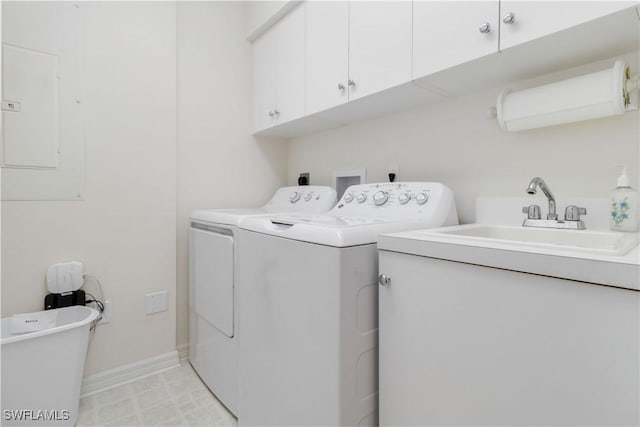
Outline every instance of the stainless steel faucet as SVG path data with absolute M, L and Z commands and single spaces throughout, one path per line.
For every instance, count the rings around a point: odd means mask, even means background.
M 558 216 L 556 212 L 556 202 L 554 197 L 550 190 L 543 179 L 539 177 L 534 177 L 530 182 L 526 191 L 529 194 L 536 195 L 538 185 L 548 200 L 548 204 L 549 208 L 547 216 L 547 220 L 557 220 Z
M 585 208 L 579 207 L 572 205 L 566 207 L 564 221 L 558 219 L 556 211 L 556 202 L 554 197 L 550 190 L 542 178 L 538 177 L 534 177 L 530 182 L 526 190 L 528 194 L 536 194 L 538 186 L 542 190 L 548 201 L 549 208 L 546 220 L 541 219 L 540 207 L 536 205 L 532 205 L 523 207 L 522 212 L 527 214 L 527 218 L 523 221 L 523 226 L 527 227 L 558 228 L 582 230 L 586 228 L 584 222 L 580 219 L 580 215 L 584 215 L 587 213 Z

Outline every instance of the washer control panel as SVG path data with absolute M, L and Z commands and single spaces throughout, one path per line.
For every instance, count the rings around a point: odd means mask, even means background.
M 428 210 L 437 209 L 442 205 L 450 205 L 453 201 L 453 194 L 449 188 L 440 183 L 422 182 L 396 182 L 392 183 L 380 183 L 355 185 L 348 188 L 343 195 L 332 212 L 340 215 L 387 216 L 397 216 L 401 217 L 424 213 Z
M 298 211 L 305 212 L 326 212 L 334 206 L 336 201 L 336 195 L 335 190 L 330 187 L 322 186 L 295 186 L 291 187 L 283 187 L 278 189 L 272 198 L 264 207 L 270 212 L 294 212 Z
M 323 196 L 322 194 L 313 190 L 308 191 L 294 191 L 290 193 L 289 198 L 289 203 L 294 204 L 300 202 L 314 203 L 314 199 L 316 201 L 320 200 Z
M 382 206 L 388 203 L 392 204 L 396 203 L 404 205 L 412 201 L 419 205 L 423 205 L 429 201 L 429 194 L 432 190 L 429 185 L 412 185 L 418 183 L 383 183 L 381 184 L 369 184 L 352 186 L 347 189 L 338 204 L 343 203 L 348 204 L 354 201 L 361 204 L 371 197 L 373 202 L 377 206 Z M 422 183 L 426 184 L 432 183 Z

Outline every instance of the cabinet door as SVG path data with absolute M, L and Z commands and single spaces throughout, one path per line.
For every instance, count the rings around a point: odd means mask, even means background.
M 498 51 L 499 9 L 499 1 L 466 1 L 462 2 L 454 1 L 415 1 L 413 11 L 413 79 L 419 78 L 480 57 Z
M 640 375 L 638 361 L 640 356 L 639 293 L 634 291 L 486 267 L 384 251 L 380 251 L 379 272 L 390 277 L 390 284 L 379 287 L 379 402 L 380 426 L 414 425 L 429 426 L 457 425 L 639 425 Z
M 274 124 L 275 96 L 275 78 L 276 68 L 275 45 L 275 35 L 271 30 L 263 35 L 253 43 L 253 83 L 254 105 L 254 130 L 257 131 L 270 127 Z
M 275 86 L 276 90 L 275 100 L 276 114 L 275 119 L 277 124 L 283 123 L 304 116 L 304 68 L 305 30 L 305 5 L 298 7 L 286 16 L 274 27 L 276 62 Z
M 500 12 L 500 49 L 502 50 L 591 20 L 636 5 L 638 2 L 628 1 L 551 1 L 546 2 L 534 1 L 512 1 L 501 1 Z M 513 22 L 509 24 L 504 22 L 506 14 L 513 14 Z
M 347 85 L 349 52 L 348 51 L 349 15 L 349 3 L 345 1 L 311 1 L 306 4 L 306 91 L 305 110 L 306 114 L 312 114 L 346 102 L 348 100 Z
M 411 81 L 412 41 L 412 3 L 408 1 L 351 1 L 349 5 L 349 78 L 354 84 L 349 86 L 349 101 L 386 89 Z

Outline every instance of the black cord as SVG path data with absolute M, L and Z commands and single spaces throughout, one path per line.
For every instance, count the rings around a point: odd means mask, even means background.
M 97 325 L 102 319 L 102 315 L 104 312 L 105 307 L 103 302 L 95 298 L 92 294 L 85 292 L 85 295 L 90 297 L 92 299 L 85 299 L 85 304 L 90 303 L 95 303 L 95 304 L 98 309 L 100 314 L 99 315 L 90 329 L 90 331 L 93 331 Z
M 85 300 L 85 304 L 88 303 L 92 303 L 92 302 L 96 304 L 101 314 L 104 312 L 104 303 L 101 301 L 95 298 L 92 294 L 88 293 L 85 294 L 90 297 L 92 298 L 88 300 Z
M 104 312 L 104 305 L 101 301 L 97 300 L 86 300 L 85 303 L 94 303 L 96 304 L 98 309 L 101 314 Z

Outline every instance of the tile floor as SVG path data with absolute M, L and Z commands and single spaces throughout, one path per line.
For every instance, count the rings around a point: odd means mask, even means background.
M 213 426 L 218 427 L 237 426 L 236 420 L 204 385 L 188 363 L 173 369 L 81 399 L 80 404 L 79 417 L 75 427 L 96 426 L 177 426 Z

